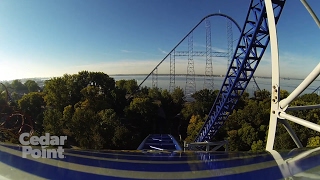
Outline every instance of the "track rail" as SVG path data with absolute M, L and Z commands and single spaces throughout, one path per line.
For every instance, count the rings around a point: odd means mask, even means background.
M 269 43 L 269 35 L 266 10 L 264 0 L 252 0 L 248 12 L 237 47 L 234 53 L 233 58 L 219 93 L 209 113 L 206 121 L 195 140 L 197 142 L 209 141 L 216 134 L 218 130 L 224 123 L 234 108 L 250 81 Z M 277 24 L 283 8 L 285 4 L 286 0 L 273 0 L 272 5 L 275 13 L 274 15 L 275 21 Z
M 154 71 L 156 71 L 159 66 L 171 55 L 171 53 L 175 52 L 176 48 L 191 34 L 192 34 L 193 31 L 206 19 L 213 16 L 219 16 L 224 17 L 232 21 L 236 26 L 239 30 L 241 30 L 240 26 L 238 24 L 234 19 L 227 15 L 220 13 L 215 13 L 208 15 L 201 19 L 199 23 L 194 26 L 189 32 L 188 34 L 183 37 L 171 51 L 157 64 L 154 68 L 142 81 L 138 86 L 138 87 L 135 92 L 137 92 L 140 88 L 143 83 L 152 75 Z

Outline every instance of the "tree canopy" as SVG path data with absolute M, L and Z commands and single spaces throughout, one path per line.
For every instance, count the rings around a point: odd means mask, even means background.
M 17 110 L 31 117 L 34 122 L 36 133 L 40 135 L 46 132 L 56 135 L 68 135 L 68 145 L 89 149 L 136 149 L 140 143 L 148 134 L 165 133 L 173 134 L 183 144 L 183 141 L 192 142 L 198 134 L 205 121 L 218 94 L 218 90 L 201 89 L 193 94 L 194 102 L 188 102 L 184 101 L 184 90 L 178 87 L 171 92 L 165 89 L 144 87 L 138 88 L 137 81 L 133 79 L 116 81 L 105 73 L 82 71 L 77 74 L 66 74 L 61 77 L 52 78 L 46 82 L 42 91 L 34 80 L 27 80 L 24 84 L 19 80 L 15 80 L 11 83 L 4 83 L 8 88 L 10 97 L 13 103 L 11 104 L 6 100 L 7 94 L 1 86 L 0 105 L 2 114 L 9 114 Z M 212 141 L 228 140 L 228 146 L 230 151 L 264 151 L 266 143 L 269 122 L 270 106 L 270 92 L 266 90 L 254 92 L 254 97 L 250 98 L 248 93 L 244 93 L 233 111 L 217 134 L 213 137 Z M 301 140 L 302 144 L 309 147 L 319 146 L 319 133 L 289 122 Z M 293 149 L 295 145 L 285 128 L 279 124 L 275 144 L 275 149 Z M 314 110 L 295 111 L 288 113 L 320 125 L 320 109 L 312 109 Z M 295 106 L 313 104 L 320 104 L 320 98 L 316 93 L 311 94 L 305 94 L 295 99 L 291 104 Z M 290 93 L 281 89 L 280 94 L 281 99 L 286 98 Z

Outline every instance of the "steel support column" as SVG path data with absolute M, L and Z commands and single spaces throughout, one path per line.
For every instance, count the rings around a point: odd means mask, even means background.
M 211 24 L 209 19 L 208 17 L 205 21 L 206 35 L 206 63 L 205 72 L 204 83 L 203 88 L 206 89 L 213 90 L 214 86 L 213 72 L 212 61 L 212 54 L 211 37 Z
M 173 91 L 175 88 L 175 50 L 171 53 L 170 54 L 170 79 L 169 92 L 173 92 Z
M 231 59 L 232 61 L 234 51 L 233 50 L 233 38 L 232 23 L 233 22 L 228 19 L 227 20 L 227 37 L 228 51 L 228 55 L 227 68 L 229 68 L 230 64 Z
M 192 94 L 195 93 L 196 89 L 195 76 L 194 66 L 193 53 L 193 33 L 190 33 L 188 39 L 188 60 L 187 71 L 186 82 L 185 93 L 186 99 L 190 99 Z

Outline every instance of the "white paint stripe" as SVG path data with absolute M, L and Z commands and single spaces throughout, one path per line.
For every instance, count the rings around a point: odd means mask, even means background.
M 117 159 L 113 158 L 107 158 L 103 157 L 91 156 L 79 154 L 67 153 L 66 152 L 62 154 L 69 156 L 80 157 L 90 159 L 102 160 L 114 162 L 136 163 L 147 164 L 187 164 L 185 163 L 190 164 L 202 163 L 205 161 L 203 160 L 197 160 L 173 161 L 163 161 L 165 160 L 159 161 L 153 161 L 147 160 L 149 161 L 143 160 L 137 160 L 121 159 L 118 157 Z M 258 156 L 250 155 L 252 156 L 238 157 L 230 158 L 226 158 L 214 159 L 215 162 L 224 162 L 234 160 L 240 160 L 238 159 L 245 160 L 243 161 L 250 159 L 248 158 L 253 158 Z M 145 156 L 138 156 L 141 157 L 147 157 Z M 193 158 L 192 156 L 188 156 L 188 157 Z M 166 156 L 163 157 L 166 158 Z M 185 158 L 187 158 L 186 156 Z
M 132 160 L 120 158 L 119 157 L 113 158 L 100 157 L 96 156 L 100 154 L 103 155 L 119 156 L 126 157 L 143 157 L 141 158 L 148 157 L 143 154 L 137 155 L 118 153 L 119 151 L 114 150 L 114 153 L 107 152 L 109 153 L 84 150 L 80 150 L 74 151 L 73 149 L 73 152 L 85 152 L 95 154 L 97 154 L 95 156 L 87 155 L 80 154 L 69 152 L 65 149 L 64 155 L 79 157 L 87 158 L 90 159 L 103 160 L 117 162 L 137 163 L 156 164 L 182 164 L 189 163 L 187 164 L 198 163 L 202 163 L 205 161 L 203 160 L 194 160 L 172 161 L 161 161 L 139 160 Z M 269 154 L 262 154 L 258 155 L 249 155 L 232 157 L 226 158 L 222 158 L 214 159 L 215 163 L 220 161 L 225 162 L 227 161 L 238 160 L 240 159 L 245 161 L 251 158 L 264 157 Z M 180 154 L 179 158 L 180 157 L 186 158 L 187 159 L 189 157 L 193 159 L 195 155 L 196 156 L 201 157 L 201 154 L 196 154 L 192 151 L 188 151 L 184 152 L 180 151 L 182 152 L 175 152 Z M 141 151 L 132 150 L 121 150 L 121 152 L 140 152 L 141 154 Z M 7 145 L 15 147 L 19 147 L 19 145 L 12 145 L 0 143 L 0 144 Z M 158 154 L 159 152 L 160 151 L 151 151 L 150 154 L 154 153 Z M 181 153 L 188 154 L 187 156 L 181 156 Z M 169 156 L 167 156 L 159 156 L 159 158 L 165 158 Z M 208 156 L 207 152 L 202 155 L 204 156 Z M 219 157 L 219 154 L 213 156 L 218 157 Z M 171 154 L 171 151 L 166 153 Z M 36 148 L 40 148 L 38 147 L 33 147 Z M 162 151 L 161 151 L 162 154 L 164 152 Z
M 20 170 L 15 168 L 11 166 L 9 166 L 1 162 L 0 163 L 0 180 L 13 180 L 22 179 L 26 179 L 39 180 L 44 178 L 42 178 L 37 176 Z

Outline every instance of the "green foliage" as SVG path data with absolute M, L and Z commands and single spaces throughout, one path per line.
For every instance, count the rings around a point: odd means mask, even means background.
M 74 105 L 80 101 L 85 101 L 84 99 L 94 96 L 98 94 L 102 97 L 108 99 L 111 95 L 111 91 L 115 88 L 115 84 L 114 79 L 109 77 L 108 75 L 101 72 L 92 72 L 82 71 L 77 74 L 71 75 L 65 74 L 63 77 L 53 78 L 45 83 L 45 89 L 44 87 L 45 96 L 44 98 L 47 105 L 54 108 L 58 109 L 62 111 L 65 106 L 70 105 Z M 88 88 L 86 87 L 94 87 L 92 88 Z M 84 88 L 88 89 L 83 90 Z
M 40 88 L 36 82 L 32 80 L 27 80 L 24 84 L 24 85 L 28 90 L 30 92 L 37 92 L 41 89 Z
M 11 84 L 11 89 L 12 87 L 15 92 L 26 91 L 27 89 L 27 87 L 23 84 L 22 84 L 20 80 L 13 80 Z
M 127 149 L 125 148 L 129 146 L 127 145 L 131 143 L 130 140 L 132 140 L 132 133 L 129 129 L 122 125 L 120 126 L 116 126 L 114 132 L 114 134 L 112 140 L 112 144 L 113 144 L 115 149 Z
M 229 130 L 231 131 L 227 131 L 228 149 L 230 151 L 239 151 L 239 150 L 241 147 L 242 146 L 241 141 L 241 137 L 239 137 L 238 132 L 238 130 Z
M 151 98 L 141 98 L 137 97 L 139 98 L 134 98 L 127 109 L 125 110 L 126 116 L 128 119 L 130 123 L 133 126 L 138 129 L 142 137 L 140 138 L 144 138 L 147 135 L 151 133 L 155 133 L 157 126 L 156 122 L 157 118 L 157 113 L 158 105 L 154 104 Z
M 128 94 L 132 94 L 133 93 L 138 89 L 138 85 L 136 80 L 132 79 L 130 80 L 120 80 L 116 82 L 116 88 L 117 86 L 120 90 L 121 89 L 125 90 Z
M 258 131 L 251 126 L 250 124 L 246 123 L 241 126 L 243 127 L 238 130 L 238 136 L 241 137 L 241 141 L 240 141 L 242 145 L 240 150 L 245 150 L 250 149 L 254 141 L 258 141 Z
M 114 87 L 116 88 L 112 90 L 111 94 L 111 98 L 109 102 L 115 111 L 116 113 L 124 115 L 122 114 L 124 114 L 123 110 L 124 112 L 125 107 L 129 105 L 129 101 L 126 98 L 126 91 L 117 87 Z
M 281 100 L 289 96 L 289 92 L 285 90 L 282 90 L 281 88 L 279 95 L 280 93 L 280 100 Z
M 58 136 L 63 135 L 63 131 L 62 131 L 64 123 L 63 125 L 62 121 L 63 123 L 63 117 L 62 113 L 59 110 L 55 109 L 49 108 L 44 111 L 44 116 L 43 123 L 44 131 L 53 135 L 57 135 Z
M 260 91 L 255 91 L 254 94 L 255 98 L 259 100 L 270 99 L 271 93 L 268 91 L 264 89 Z
M 19 109 L 26 114 L 32 117 L 32 119 L 35 123 L 35 130 L 42 134 L 43 130 L 42 123 L 43 125 L 43 113 L 45 105 L 44 98 L 43 100 L 44 94 L 40 92 L 30 92 L 22 97 L 18 102 Z
M 45 94 L 44 99 L 46 103 L 47 106 L 53 108 L 60 110 L 60 111 L 64 109 L 63 108 L 71 103 L 71 99 L 67 84 L 68 84 L 68 77 L 69 76 L 65 75 L 62 77 L 56 77 L 49 80 L 45 82 L 44 92 Z
M 215 100 L 219 91 L 217 90 L 215 91 L 206 89 L 202 89 L 202 90 L 195 92 L 192 96 L 196 101 L 203 102 L 210 102 L 212 104 Z
M 251 151 L 254 152 L 264 152 L 265 150 L 266 144 L 261 140 L 257 140 L 259 141 L 254 141 L 252 145 L 251 146 Z
M 77 108 L 74 113 L 70 123 L 70 127 L 72 131 L 72 135 L 74 138 L 79 144 L 81 148 L 92 149 L 98 149 L 102 148 L 104 143 L 104 139 L 102 135 L 99 133 L 101 120 L 97 114 L 93 111 L 89 109 L 85 109 Z
M 274 149 L 283 150 L 289 150 L 295 148 L 296 146 L 294 142 L 289 134 L 282 125 L 278 123 L 276 135 L 274 147 Z M 297 134 L 299 138 L 299 133 L 297 133 Z
M 202 118 L 204 118 L 209 112 L 218 93 L 218 91 L 208 90 L 209 89 L 205 89 L 198 91 L 191 96 L 196 100 L 193 102 L 189 102 L 184 104 L 184 108 L 182 110 L 182 114 L 185 120 L 186 119 L 190 119 L 192 115 L 198 115 Z
M 175 88 L 171 94 L 173 101 L 175 104 L 182 104 L 184 103 L 183 96 L 184 98 L 184 93 L 183 89 L 179 88 L 181 87 L 176 87 L 178 88 Z
M 47 131 L 53 135 L 68 135 L 68 145 L 73 145 L 88 149 L 135 149 L 148 134 L 155 133 L 169 133 L 184 140 L 191 142 L 195 139 L 204 123 L 219 91 L 204 89 L 196 92 L 191 96 L 196 100 L 192 102 L 184 102 L 184 90 L 178 87 L 171 92 L 165 89 L 143 87 L 134 95 L 130 95 L 138 89 L 137 80 L 120 80 L 116 82 L 106 74 L 101 72 L 94 72 L 82 71 L 77 74 L 70 75 L 66 74 L 61 77 L 53 78 L 45 82 L 44 92 L 38 92 L 39 88 L 35 81 L 29 80 L 22 84 L 19 80 L 15 80 L 11 84 L 7 83 L 13 90 L 12 97 L 17 100 L 17 108 L 32 117 L 35 121 L 38 135 Z M 255 97 L 249 99 L 249 93 L 243 94 L 232 113 L 228 114 L 228 119 L 212 140 L 218 141 L 228 139 L 228 147 L 230 151 L 244 151 L 261 152 L 265 150 L 265 146 L 269 122 L 270 106 L 270 92 L 263 90 L 255 92 Z M 296 124 L 289 122 L 304 146 L 319 146 L 320 134 Z M 279 123 L 276 134 L 274 149 L 293 149 L 295 145 L 285 128 Z M 293 115 L 314 123 L 320 124 L 320 109 L 288 112 Z M 312 104 L 320 104 L 320 97 L 315 94 L 306 94 L 297 98 L 290 105 L 294 106 Z M 4 107 L 1 112 L 12 113 L 13 109 L 7 109 L 6 92 L 1 92 L 0 97 L 0 106 Z M 286 90 L 280 90 L 280 98 L 282 99 L 290 95 Z M 29 93 L 21 97 L 25 92 Z
M 149 97 L 155 100 L 160 100 L 162 96 L 161 93 L 161 89 L 157 88 L 152 88 L 150 89 L 149 89 L 148 93 L 148 97 Z
M 194 101 L 192 105 L 196 114 L 202 116 L 200 117 L 205 117 L 210 110 L 217 96 L 218 92 L 218 90 L 214 91 L 212 90 L 205 89 L 198 91 L 191 96 L 196 100 Z
M 310 137 L 308 140 L 307 148 L 308 147 L 319 147 L 320 145 L 320 137 L 318 136 L 314 136 L 316 137 Z
M 204 120 L 198 115 L 193 115 L 190 119 L 189 124 L 187 129 L 187 133 L 188 137 L 185 139 L 187 142 L 191 142 L 195 139 L 204 123 Z

